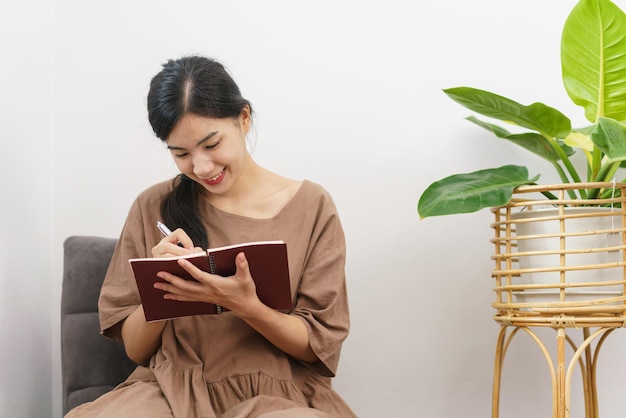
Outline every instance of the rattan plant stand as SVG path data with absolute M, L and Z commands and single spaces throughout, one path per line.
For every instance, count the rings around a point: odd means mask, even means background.
M 554 418 L 569 418 L 572 375 L 578 364 L 581 370 L 586 418 L 599 418 L 599 411 L 596 384 L 596 368 L 601 347 L 610 333 L 626 325 L 626 304 L 624 294 L 626 286 L 626 237 L 624 226 L 626 222 L 626 183 L 584 183 L 518 187 L 509 205 L 491 210 L 495 216 L 494 228 L 495 266 L 491 276 L 495 279 L 495 319 L 500 325 L 495 354 L 492 407 L 492 418 L 499 418 L 501 374 L 506 353 L 515 336 L 521 332 L 530 336 L 546 359 L 552 382 L 552 409 Z M 551 352 L 536 332 L 538 327 L 554 329 L 557 341 Z M 582 333 L 582 340 L 577 345 L 571 336 L 575 333 Z

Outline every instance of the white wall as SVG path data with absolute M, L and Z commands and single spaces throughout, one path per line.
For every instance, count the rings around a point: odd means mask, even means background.
M 51 417 L 52 396 L 57 396 L 58 389 L 51 391 L 53 367 L 58 367 L 59 359 L 52 360 L 54 333 L 50 319 L 53 303 L 51 296 L 58 294 L 58 274 L 54 274 L 52 259 L 58 255 L 54 247 L 53 232 L 55 228 L 54 207 L 54 184 L 53 101 L 54 71 L 53 2 L 48 0 L 30 2 L 12 2 L 10 7 L 0 6 L 0 133 L 2 140 L 0 155 L 1 198 L 0 211 L 0 327 L 0 417 Z
M 0 65 L 3 187 L 0 316 L 4 339 L 0 347 L 0 416 L 60 417 L 59 310 L 63 240 L 71 234 L 117 237 L 131 201 L 140 190 L 175 173 L 172 162 L 146 123 L 145 101 L 148 82 L 167 58 L 198 52 L 218 58 L 228 66 L 257 113 L 255 159 L 285 176 L 315 180 L 331 191 L 341 212 L 348 241 L 348 274 L 353 326 L 334 385 L 361 417 L 482 417 L 490 415 L 494 348 L 498 327 L 492 319 L 490 212 L 419 220 L 416 211 L 417 197 L 431 181 L 452 173 L 511 163 L 527 164 L 546 181 L 555 180 L 549 169 L 524 152 L 494 140 L 463 119 L 469 113 L 443 95 L 441 89 L 464 84 L 491 90 L 526 103 L 541 101 L 563 109 L 582 125 L 582 112 L 570 105 L 560 82 L 559 31 L 575 0 L 560 2 L 491 0 L 419 2 L 322 1 L 297 4 L 291 1 L 204 2 L 39 0 L 25 4 L 13 2 L 9 13 L 0 13 L 0 44 L 4 63 Z M 536 348 L 522 336 L 512 347 L 504 366 L 502 417 L 550 416 L 549 377 Z M 602 416 L 623 416 L 621 385 L 626 364 L 619 350 L 626 336 L 619 330 L 610 336 L 600 359 L 598 381 Z M 572 417 L 583 417 L 579 384 L 574 391 Z M 35 263 L 28 254 L 39 253 Z M 625 0 L 615 2 L 626 9 Z

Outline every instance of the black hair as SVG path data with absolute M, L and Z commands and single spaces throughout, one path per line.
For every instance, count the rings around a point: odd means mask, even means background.
M 213 59 L 200 56 L 188 56 L 179 59 L 167 61 L 159 73 L 152 78 L 147 100 L 148 114 L 149 121 L 156 136 L 163 141 L 167 139 L 178 122 L 184 115 L 189 113 L 212 118 L 237 118 L 246 106 L 252 115 L 251 103 L 242 97 L 239 88 L 222 64 Z M 184 229 L 196 245 L 204 248 L 208 248 L 208 238 L 198 210 L 200 190 L 202 186 L 181 173 L 174 181 L 174 188 L 163 200 L 160 208 L 163 221 L 171 227 Z

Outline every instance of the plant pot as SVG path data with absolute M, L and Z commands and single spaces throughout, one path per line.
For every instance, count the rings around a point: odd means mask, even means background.
M 494 238 L 496 267 L 491 274 L 496 280 L 497 301 L 493 304 L 499 311 L 499 315 L 508 315 L 513 311 L 551 312 L 557 308 L 591 308 L 595 310 L 617 303 L 623 304 L 626 266 L 626 239 L 624 235 L 626 214 L 626 183 L 585 183 L 573 185 L 524 186 L 517 188 L 510 203 L 502 207 L 493 209 L 497 221 L 492 226 L 496 234 Z M 589 195 L 590 190 L 610 190 L 617 190 L 609 197 L 586 199 L 579 197 Z M 550 200 L 545 199 L 546 193 L 557 198 Z
M 519 266 L 524 272 L 520 274 L 521 283 L 549 285 L 554 284 L 580 285 L 580 287 L 566 287 L 568 293 L 595 295 L 602 294 L 620 293 L 623 287 L 619 285 L 602 286 L 602 282 L 618 281 L 623 279 L 625 269 L 619 264 L 623 257 L 621 250 L 617 249 L 621 244 L 621 235 L 617 230 L 622 227 L 622 217 L 610 215 L 616 211 L 612 208 L 582 207 L 567 207 L 550 209 L 528 210 L 512 214 L 511 218 L 515 226 L 518 252 L 526 255 L 519 258 Z M 536 290 L 542 293 L 541 300 L 548 290 Z M 548 289 L 557 293 L 560 288 Z M 582 285 L 586 283 L 597 283 L 590 285 Z

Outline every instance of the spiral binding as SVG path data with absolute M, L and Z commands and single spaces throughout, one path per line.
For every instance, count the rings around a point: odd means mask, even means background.
M 212 274 L 217 274 L 217 270 L 215 262 L 214 255 L 211 253 L 209 253 L 209 263 L 210 269 Z M 223 309 L 221 306 L 216 304 L 216 313 L 219 314 L 223 313 Z

